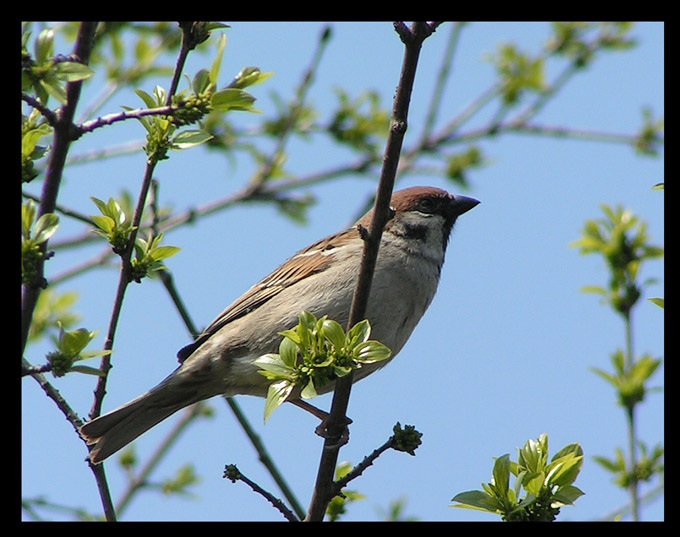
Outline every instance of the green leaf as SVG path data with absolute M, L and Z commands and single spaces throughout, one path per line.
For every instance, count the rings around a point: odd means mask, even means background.
M 221 34 L 218 40 L 217 46 L 218 52 L 216 57 L 211 66 L 209 74 L 209 79 L 212 85 L 216 87 L 219 76 L 221 65 L 223 53 L 226 46 L 227 39 L 226 34 Z
M 612 385 L 617 386 L 617 382 L 616 378 L 602 370 L 598 368 L 595 368 L 591 367 L 590 370 L 601 377 Z
M 354 358 L 359 362 L 368 364 L 369 363 L 374 363 L 388 359 L 391 355 L 391 350 L 383 344 L 377 341 L 365 341 L 357 346 L 354 351 Z
M 87 351 L 81 352 L 79 356 L 79 360 L 85 360 L 96 357 L 108 356 L 112 354 L 113 351 L 109 350 L 97 350 L 95 351 Z
M 578 475 L 582 466 L 583 460 L 583 456 L 578 456 L 573 453 L 570 453 L 555 460 L 548 468 L 549 472 L 547 482 L 551 485 L 555 485 L 562 486 L 569 485 L 574 482 Z
M 294 386 L 290 381 L 283 380 L 278 382 L 272 383 L 269 387 L 265 404 L 264 417 L 265 423 L 270 416 L 280 405 L 284 403 L 292 391 Z
M 242 90 L 233 88 L 227 88 L 216 92 L 212 95 L 211 102 L 212 107 L 216 110 L 225 112 L 231 110 L 246 110 L 251 111 L 254 103 L 256 99 L 253 96 Z
M 544 484 L 545 480 L 545 476 L 544 472 L 535 472 L 526 474 L 523 480 L 522 484 L 524 488 L 528 493 L 533 494 L 538 496 Z
M 39 81 L 39 86 L 43 89 L 51 96 L 58 100 L 60 103 L 65 104 L 67 103 L 67 98 L 66 91 L 64 86 L 58 79 L 54 78 L 44 78 Z
M 558 502 L 565 505 L 572 505 L 579 497 L 584 495 L 584 492 L 574 486 L 570 485 L 566 485 L 559 487 L 557 491 L 553 494 L 552 499 L 554 502 Z
M 262 73 L 258 67 L 247 67 L 242 69 L 230 84 L 228 88 L 241 89 L 250 86 L 262 83 L 273 75 L 273 72 Z
M 71 331 L 62 331 L 59 338 L 59 343 L 58 347 L 60 351 L 67 355 L 72 356 L 78 355 L 89 343 L 92 339 L 96 336 L 97 332 L 91 332 L 84 328 Z
M 294 340 L 287 337 L 284 337 L 281 342 L 279 348 L 280 358 L 282 362 L 285 366 L 293 371 L 297 363 L 298 351 L 298 347 Z
M 210 78 L 210 72 L 205 69 L 200 69 L 194 77 L 191 85 L 193 90 L 196 94 L 200 94 L 206 91 L 209 87 L 211 83 Z
M 496 459 L 493 470 L 493 484 L 499 497 L 505 497 L 509 487 L 510 463 L 509 454 L 506 454 Z
M 52 57 L 54 52 L 54 31 L 51 29 L 43 29 L 39 35 L 35 43 L 35 55 L 37 63 L 44 63 Z
M 453 505 L 452 507 L 480 510 L 492 513 L 495 513 L 503 507 L 500 501 L 486 492 L 474 490 L 460 493 L 453 497 L 451 501 L 460 503 L 462 505 Z
M 108 216 L 98 215 L 92 215 L 91 218 L 97 227 L 105 233 L 107 234 L 112 232 L 115 227 L 115 223 L 113 219 Z
M 149 109 L 157 108 L 158 105 L 152 96 L 140 89 L 134 89 L 135 93 L 141 98 L 145 106 Z
M 664 299 L 662 298 L 650 298 L 649 300 L 655 304 L 663 309 L 664 307 Z
M 612 473 L 616 473 L 625 470 L 625 463 L 622 458 L 620 459 L 612 460 L 602 456 L 593 456 L 593 460 L 599 464 L 604 468 Z
M 259 372 L 268 378 L 275 379 L 288 379 L 294 371 L 294 370 L 283 362 L 278 354 L 267 354 L 257 358 L 254 362 L 262 371 Z M 270 375 L 264 373 L 272 373 Z
M 349 340 L 357 343 L 361 343 L 367 341 L 370 335 L 371 330 L 369 322 L 367 320 L 363 320 L 353 326 L 349 331 L 347 335 Z
M 73 82 L 83 80 L 91 77 L 94 73 L 88 66 L 75 62 L 59 62 L 54 67 L 54 71 L 57 78 L 67 82 Z
M 46 213 L 40 217 L 36 223 L 34 230 L 35 235 L 34 240 L 35 244 L 40 244 L 46 241 L 57 231 L 59 224 L 59 218 L 56 214 L 50 213 Z
M 342 349 L 345 345 L 346 339 L 344 331 L 340 324 L 333 320 L 325 319 L 322 325 L 325 336 L 332 344 L 336 349 Z
M 155 261 L 160 261 L 168 258 L 173 256 L 179 252 L 182 248 L 171 246 L 160 246 L 153 249 L 150 253 L 151 258 Z
M 603 296 L 606 296 L 607 292 L 605 289 L 600 286 L 585 286 L 580 289 L 582 293 L 588 293 L 599 294 Z
M 300 335 L 299 335 L 298 331 L 294 329 L 289 329 L 291 330 L 286 330 L 282 332 L 279 332 L 279 335 L 285 338 L 289 339 L 298 345 L 302 344 L 301 343 Z
M 22 234 L 26 239 L 30 238 L 31 234 L 31 228 L 35 217 L 36 209 L 35 205 L 32 201 L 22 205 Z
M 312 379 L 309 380 L 309 381 L 303 389 L 301 393 L 301 397 L 305 399 L 311 399 L 317 396 L 317 392 Z
M 315 316 L 309 312 L 303 310 L 298 317 L 301 328 L 308 330 L 314 330 L 315 326 L 316 326 L 317 320 Z
M 547 446 L 545 446 L 540 436 L 538 440 L 528 439 L 523 448 L 519 450 L 518 457 L 518 463 L 521 467 L 525 467 L 530 473 L 534 473 L 543 471 L 545 466 L 547 450 Z
M 575 481 L 583 465 L 583 451 L 579 443 L 574 443 L 564 447 L 554 455 L 548 468 L 548 483 L 552 485 L 560 485 L 558 486 L 570 485 Z
M 106 373 L 97 368 L 81 365 L 75 365 L 70 368 L 70 372 L 78 372 L 83 374 L 87 374 L 95 376 L 100 376 L 102 377 L 106 375 Z
M 213 138 L 212 134 L 199 130 L 186 130 L 180 132 L 172 139 L 171 146 L 173 150 L 184 150 L 201 144 Z

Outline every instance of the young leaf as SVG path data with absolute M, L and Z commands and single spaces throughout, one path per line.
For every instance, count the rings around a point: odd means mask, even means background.
M 344 347 L 346 339 L 344 331 L 339 323 L 333 320 L 325 319 L 322 324 L 325 336 L 333 345 L 336 349 L 340 349 Z
M 273 411 L 286 401 L 294 386 L 290 381 L 284 380 L 270 384 L 265 404 L 264 417 L 265 423 Z
M 213 108 L 220 111 L 239 110 L 253 111 L 252 106 L 256 100 L 253 96 L 242 90 L 233 88 L 227 88 L 216 92 L 212 95 L 211 102 Z
M 186 130 L 181 132 L 180 132 L 172 139 L 171 146 L 173 150 L 184 150 L 201 144 L 213 138 L 213 136 L 206 132 L 199 130 Z
M 34 230 L 35 235 L 34 238 L 34 243 L 39 244 L 45 242 L 56 232 L 59 225 L 59 219 L 58 215 L 52 213 L 48 213 L 41 216 L 36 223 Z
M 366 341 L 359 344 L 355 349 L 355 359 L 359 362 L 368 364 L 386 360 L 391 356 L 391 350 L 383 344 L 377 341 Z
M 461 508 L 474 509 L 494 513 L 501 509 L 502 506 L 499 500 L 487 493 L 482 491 L 466 491 L 458 494 L 452 498 L 452 501 L 460 503 L 462 505 L 453 505 L 453 507 Z

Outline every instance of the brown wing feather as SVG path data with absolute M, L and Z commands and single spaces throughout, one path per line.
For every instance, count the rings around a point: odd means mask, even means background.
M 261 306 L 286 288 L 311 275 L 325 270 L 331 261 L 331 256 L 326 254 L 335 247 L 357 236 L 358 232 L 355 227 L 321 240 L 300 251 L 254 286 L 245 293 L 221 313 L 197 338 L 194 342 L 182 348 L 177 354 L 178 360 L 182 363 L 198 348 L 215 333 L 228 324 Z

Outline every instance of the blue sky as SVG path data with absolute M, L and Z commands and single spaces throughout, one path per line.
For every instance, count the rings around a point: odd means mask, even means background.
M 654 243 L 664 245 L 664 194 L 650 188 L 664 179 L 663 158 L 640 157 L 624 145 L 506 134 L 479 144 L 488 162 L 468 175 L 471 188 L 464 192 L 441 176 L 408 176 L 398 182 L 398 188 L 426 183 L 477 198 L 483 203 L 457 221 L 436 299 L 404 349 L 390 365 L 355 386 L 350 400 L 351 439 L 339 458 L 356 463 L 387 439 L 395 422 L 415 425 L 424 435 L 415 457 L 389 451 L 350 487 L 368 497 L 351 505 L 346 520 L 376 520 L 391 500 L 406 499 L 405 515 L 433 521 L 496 520 L 493 516 L 449 507 L 451 497 L 490 480 L 493 458 L 509 452 L 513 459 L 526 440 L 548 432 L 552 451 L 579 441 L 587 458 L 576 484 L 587 494 L 561 512 L 560 520 L 593 520 L 626 504 L 627 496 L 591 458 L 596 455 L 612 456 L 616 447 L 626 445 L 625 418 L 612 389 L 588 368 L 609 368 L 609 354 L 624 344 L 623 324 L 596 296 L 580 293 L 582 285 L 606 285 L 607 272 L 600 258 L 581 256 L 568 244 L 578 238 L 585 220 L 601 217 L 600 204 L 623 205 L 645 220 Z M 368 177 L 347 177 L 308 189 L 319 201 L 310 211 L 307 227 L 291 223 L 270 206 L 246 205 L 223 211 L 166 235 L 166 242 L 183 250 L 167 262 L 194 321 L 204 327 L 228 304 L 299 248 L 347 226 L 378 182 Z M 216 417 L 194 423 L 151 478 L 160 482 L 185 462 L 192 463 L 201 479 L 192 498 L 167 497 L 153 491 L 140 494 L 124 515 L 125 520 L 281 520 L 280 514 L 242 484 L 234 485 L 222 478 L 223 465 L 231 463 L 272 493 L 280 495 L 226 406 L 219 399 L 211 401 Z M 566 86 L 535 120 L 540 124 L 614 133 L 636 133 L 642 124 L 641 107 L 649 106 L 657 118 L 664 113 L 664 23 L 638 23 L 632 33 L 639 45 L 630 51 L 604 54 Z M 33 380 L 22 380 L 22 493 L 98 512 L 100 505 L 82 442 Z M 128 289 L 117 335 L 105 409 L 114 409 L 154 385 L 175 368 L 175 352 L 190 339 L 160 283 L 147 281 Z M 338 85 L 354 96 L 370 89 L 380 93 L 382 105 L 390 111 L 404 50 L 390 23 L 337 23 L 308 98 L 326 121 L 333 109 Z M 224 85 L 244 66 L 255 65 L 276 75 L 252 91 L 266 118 L 275 115 L 271 92 L 290 98 L 310 60 L 323 23 L 231 23 L 221 73 Z M 541 23 L 476 23 L 466 26 L 443 98 L 440 127 L 493 83 L 493 67 L 484 58 L 504 42 L 515 42 L 520 49 L 536 51 L 549 35 L 549 25 Z M 265 426 L 262 422 L 263 400 L 243 397 L 238 400 L 303 505 L 308 505 L 323 441 L 314 434 L 315 419 L 292 406 L 278 409 Z M 247 160 L 233 162 L 199 148 L 175 154 L 157 167 L 161 202 L 181 211 L 240 190 L 253 171 Z M 89 196 L 107 199 L 125 189 L 137 196 L 145 159 L 140 154 L 67 169 L 59 202 L 88 214 L 96 213 Z M 61 290 L 77 290 L 83 327 L 102 330 L 92 348 L 102 348 L 118 279 L 118 270 L 104 269 L 67 282 Z M 451 25 L 443 25 L 422 47 L 404 147 L 412 145 L 420 132 Z M 288 146 L 287 170 L 306 175 L 355 158 L 349 152 L 327 144 L 294 139 Z M 663 358 L 664 312 L 645 300 L 634 312 L 635 351 Z M 130 121 L 97 131 L 74 144 L 72 155 L 143 137 L 141 126 Z M 651 446 L 664 440 L 663 394 L 651 394 L 638 411 L 639 437 Z M 94 378 L 71 375 L 51 380 L 83 418 L 90 412 Z M 144 461 L 172 426 L 173 417 L 135 442 L 138 454 Z M 48 277 L 57 275 L 83 258 L 84 252 L 63 251 L 47 263 Z M 663 259 L 645 264 L 642 276 L 658 278 L 646 296 L 663 296 Z M 124 492 L 126 477 L 114 461 L 106 466 L 114 500 Z M 141 105 L 136 96 L 123 91 L 99 115 Z M 211 63 L 215 48 L 191 56 L 186 72 L 192 74 Z M 642 508 L 643 520 L 663 520 L 664 499 Z M 42 364 L 49 346 L 36 343 L 25 355 L 32 364 Z M 59 239 L 82 231 L 82 226 L 64 220 Z M 243 113 L 236 121 L 244 127 L 257 125 L 262 117 Z M 156 82 L 168 86 L 167 78 L 142 86 L 149 93 Z M 331 397 L 325 396 L 315 402 L 327 409 Z M 84 93 L 84 104 L 97 94 L 92 88 Z M 549 67 L 547 79 L 552 80 L 560 67 Z M 663 385 L 663 368 L 651 384 Z M 88 249 L 89 255 L 100 253 L 102 245 Z M 470 125 L 482 125 L 488 113 Z M 26 189 L 38 194 L 40 183 Z

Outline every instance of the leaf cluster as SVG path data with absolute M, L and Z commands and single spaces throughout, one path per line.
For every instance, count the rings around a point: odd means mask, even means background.
M 653 474 L 663 472 L 663 447 L 658 445 L 649 457 L 647 447 L 635 436 L 635 406 L 642 402 L 650 390 L 647 386 L 648 381 L 663 361 L 646 354 L 635 359 L 632 342 L 632 310 L 641 296 L 643 287 L 656 281 L 652 278 L 638 284 L 639 271 L 643 261 L 663 256 L 663 248 L 650 244 L 650 239 L 646 232 L 646 223 L 641 221 L 628 210 L 618 206 L 615 210 L 603 204 L 604 219 L 586 221 L 582 238 L 571 245 L 580 247 L 582 254 L 599 253 L 606 262 L 610 275 L 608 288 L 593 286 L 585 287 L 584 291 L 600 294 L 613 310 L 623 317 L 626 333 L 626 352 L 618 348 L 611 356 L 612 374 L 596 367 L 590 369 L 612 385 L 616 391 L 618 403 L 625 409 L 628 427 L 629 445 L 629 461 L 627 462 L 621 449 L 617 448 L 613 459 L 597 456 L 593 458 L 606 470 L 615 474 L 615 483 L 630 490 L 632 515 L 634 520 L 638 520 L 639 514 L 638 509 L 637 482 L 650 480 Z M 663 309 L 663 299 L 651 299 Z M 636 446 L 640 447 L 642 457 L 638 460 Z
M 566 56 L 579 68 L 585 67 L 591 63 L 597 50 L 624 50 L 635 46 L 636 41 L 629 36 L 633 26 L 632 21 L 621 21 L 597 23 L 578 21 L 570 21 L 566 22 L 551 22 L 553 34 L 548 46 L 557 53 Z
M 96 204 L 102 214 L 90 216 L 98 229 L 92 230 L 97 234 L 105 238 L 111 245 L 114 252 L 122 256 L 126 250 L 132 232 L 135 228 L 131 224 L 130 218 L 115 199 L 111 198 L 106 203 L 91 196 L 92 201 Z M 140 236 L 135 237 L 134 247 L 135 257 L 131 260 L 130 273 L 130 279 L 138 283 L 152 272 L 167 269 L 161 262 L 179 252 L 180 248 L 172 246 L 162 246 L 163 232 L 148 239 Z
M 49 255 L 44 252 L 42 246 L 57 231 L 59 224 L 59 218 L 56 214 L 50 213 L 43 214 L 35 222 L 36 208 L 34 203 L 30 201 L 22 205 L 21 217 L 22 221 L 21 264 L 22 283 L 31 286 L 43 287 L 46 283 L 39 275 L 39 268 L 41 264 Z
M 99 356 L 103 356 L 111 354 L 111 350 L 83 351 L 90 342 L 97 335 L 98 331 L 89 331 L 84 328 L 68 331 L 64 330 L 62 326 L 58 338 L 53 338 L 56 348 L 57 349 L 47 355 L 47 359 L 48 363 L 51 367 L 52 374 L 56 377 L 60 377 L 69 372 L 77 372 L 94 375 L 100 375 L 103 373 L 97 368 L 80 365 L 74 365 L 76 362 Z
M 53 130 L 46 120 L 37 109 L 33 109 L 29 116 L 22 115 L 21 142 L 21 178 L 22 182 L 29 182 L 36 178 L 39 174 L 35 167 L 35 162 L 45 156 L 48 150 L 48 146 L 38 145 L 41 138 L 52 135 Z
M 135 228 L 132 224 L 132 219 L 114 198 L 109 198 L 108 202 L 104 202 L 96 197 L 89 198 L 93 201 L 101 213 L 100 215 L 91 215 L 91 219 L 97 228 L 92 231 L 107 240 L 116 254 L 122 255 L 126 250 L 131 233 Z
M 366 365 L 388 359 L 392 352 L 382 343 L 369 339 L 371 328 L 367 320 L 356 323 L 346 334 L 339 323 L 324 317 L 317 319 L 313 314 L 303 311 L 298 315 L 299 323 L 294 328 L 280 333 L 283 338 L 279 347 L 279 353 L 263 355 L 254 361 L 260 369 L 259 373 L 273 381 L 268 390 L 264 416 L 265 420 L 297 389 L 304 400 L 315 397 L 318 391 L 334 380 Z
M 55 327 L 68 329 L 79 321 L 80 317 L 71 310 L 77 300 L 78 294 L 74 292 L 69 292 L 59 293 L 49 288 L 42 291 L 40 296 L 36 305 L 29 333 L 29 341 L 33 342 L 38 340 L 47 333 L 48 330 Z
M 577 442 L 560 449 L 548 463 L 548 436 L 542 433 L 537 440 L 530 439 L 518 452 L 518 462 L 511 461 L 508 453 L 496 459 L 493 470 L 493 477 L 489 483 L 482 483 L 483 490 L 470 491 L 457 494 L 451 501 L 457 502 L 456 507 L 480 510 L 500 515 L 504 521 L 554 521 L 562 506 L 571 504 L 584 493 L 573 485 L 582 467 L 583 461 L 583 450 Z M 510 474 L 515 476 L 514 486 L 510 487 Z M 522 489 L 526 492 L 521 499 Z
M 626 317 L 641 296 L 642 288 L 657 281 L 651 278 L 638 285 L 637 278 L 642 261 L 663 256 L 663 248 L 650 244 L 646 223 L 642 221 L 629 210 L 619 205 L 614 209 L 603 203 L 601 208 L 606 218 L 590 220 L 586 222 L 580 239 L 572 243 L 571 246 L 580 248 L 580 254 L 598 253 L 603 257 L 610 271 L 609 288 L 597 286 L 584 287 L 582 291 L 601 294 L 616 312 Z
M 350 146 L 359 150 L 374 153 L 378 148 L 382 138 L 386 136 L 389 128 L 390 118 L 386 110 L 380 107 L 380 97 L 376 91 L 365 91 L 355 99 L 351 99 L 348 93 L 341 89 L 336 89 L 336 95 L 339 102 L 339 106 L 328 126 L 328 131 L 336 141 Z M 363 110 L 365 105 L 369 106 L 368 111 Z
M 594 456 L 594 460 L 607 470 L 615 475 L 614 482 L 622 488 L 628 488 L 632 482 L 641 482 L 651 480 L 654 475 L 662 473 L 664 469 L 663 459 L 664 455 L 664 447 L 660 444 L 656 445 L 650 453 L 646 445 L 642 442 L 637 442 L 641 452 L 641 457 L 637 460 L 634 468 L 630 469 L 627 464 L 623 451 L 617 447 L 615 451 L 615 456 L 612 460 L 602 456 Z
M 532 58 L 527 54 L 520 51 L 512 44 L 506 44 L 501 46 L 498 52 L 490 58 L 496 67 L 502 89 L 502 97 L 505 105 L 510 105 L 516 103 L 524 91 L 531 91 L 540 92 L 546 89 L 544 72 L 545 62 L 543 57 Z
M 130 278 L 139 284 L 143 278 L 154 272 L 161 270 L 166 270 L 166 268 L 161 262 L 180 251 L 180 247 L 170 246 L 161 246 L 164 234 L 160 232 L 157 236 L 153 236 L 148 240 L 138 236 L 135 240 L 134 251 L 135 249 L 135 256 L 131 261 L 131 271 Z
M 217 86 L 223 53 L 226 46 L 226 36 L 222 35 L 218 41 L 218 53 L 210 69 L 200 69 L 190 82 L 188 88 L 172 96 L 169 103 L 165 89 L 157 85 L 151 95 L 140 89 L 134 90 L 149 110 L 164 108 L 169 104 L 173 111 L 167 115 L 142 116 L 138 118 L 147 132 L 147 144 L 143 147 L 151 163 L 166 159 L 168 150 L 182 150 L 199 145 L 211 139 L 212 135 L 204 129 L 193 129 L 176 132 L 179 127 L 199 122 L 212 111 L 221 112 L 239 111 L 260 112 L 253 108 L 255 98 L 243 89 L 247 87 L 258 84 L 268 79 L 273 73 L 262 73 L 258 68 L 250 67 L 243 69 L 234 79 L 228 87 L 218 91 Z
M 590 369 L 611 384 L 616 390 L 619 404 L 627 409 L 631 409 L 637 404 L 643 401 L 648 390 L 645 384 L 661 364 L 663 360 L 654 358 L 647 354 L 642 356 L 628 367 L 626 366 L 624 352 L 619 349 L 611 355 L 611 361 L 614 368 L 614 374 L 610 374 L 599 368 L 592 368 Z
M 22 68 L 21 77 L 22 91 L 33 90 L 41 104 L 46 105 L 50 96 L 54 97 L 62 104 L 66 104 L 67 99 L 66 94 L 65 83 L 87 79 L 92 76 L 93 72 L 89 67 L 70 58 L 54 56 L 54 30 L 48 29 L 41 31 L 34 43 L 34 52 L 32 56 L 28 49 L 28 42 L 31 36 L 28 24 L 23 24 L 22 29 L 21 54 L 21 62 Z

